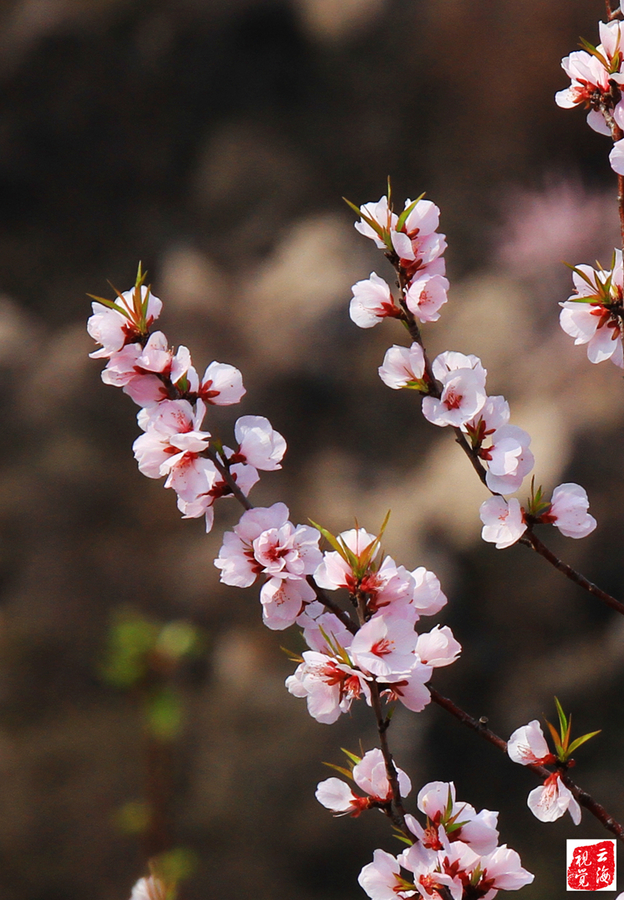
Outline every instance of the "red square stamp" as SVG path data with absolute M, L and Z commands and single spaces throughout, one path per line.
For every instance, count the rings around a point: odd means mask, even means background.
M 587 839 L 589 840 L 567 840 L 567 891 L 612 891 L 616 889 L 616 840 Z

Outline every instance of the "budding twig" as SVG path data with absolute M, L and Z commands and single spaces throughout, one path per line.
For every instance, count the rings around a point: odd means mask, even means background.
M 506 754 L 507 742 L 488 728 L 484 718 L 476 719 L 459 707 L 451 700 L 443 696 L 434 688 L 429 686 L 432 701 L 452 715 L 465 726 L 476 732 L 484 739 Z M 624 841 L 624 827 L 607 812 L 602 805 L 597 802 L 585 791 L 575 784 L 564 769 L 561 773 L 561 780 L 569 788 L 580 805 L 584 806 L 602 825 L 619 839 Z M 535 764 L 525 766 L 544 780 L 553 774 L 550 770 L 543 766 Z

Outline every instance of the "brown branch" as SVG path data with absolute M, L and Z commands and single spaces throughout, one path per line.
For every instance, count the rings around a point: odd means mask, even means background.
M 624 176 L 618 174 L 617 178 L 618 182 L 618 202 L 620 225 L 620 234 L 622 247 L 624 248 Z
M 213 463 L 221 475 L 235 497 L 246 510 L 254 509 L 254 506 L 243 492 L 237 483 L 234 477 L 227 466 L 221 461 L 215 449 L 209 446 L 205 452 L 205 454 Z
M 520 538 L 519 542 L 531 547 L 557 569 L 581 587 L 604 602 L 619 613 L 624 614 L 624 604 L 599 588 L 582 575 L 560 560 L 528 529 L 524 537 Z M 405 302 L 404 297 L 408 282 L 403 273 L 398 258 L 392 258 L 387 254 L 398 273 L 398 284 L 401 290 L 400 304 L 403 312 L 403 319 L 414 341 L 418 342 L 423 351 L 429 387 L 429 395 L 439 399 L 441 392 L 439 383 L 435 380 L 419 326 Z M 483 485 L 493 494 L 486 481 L 486 469 L 476 451 L 470 444 L 461 428 L 454 427 L 455 440 L 468 458 L 473 468 Z M 624 176 L 618 176 L 618 197 L 623 248 L 624 246 Z M 608 107 L 603 102 L 601 109 L 612 130 L 614 140 L 624 138 L 624 133 L 615 122 Z
M 370 683 L 371 695 L 371 704 L 376 718 L 381 750 L 384 758 L 388 780 L 390 784 L 393 797 L 392 808 L 387 813 L 396 827 L 406 834 L 410 833 L 405 821 L 405 811 L 402 800 L 396 767 L 388 743 L 387 734 L 389 719 L 383 715 L 379 687 L 376 681 Z
M 478 456 L 468 442 L 465 435 L 458 426 L 453 429 L 456 442 L 466 454 L 470 461 L 473 468 L 483 484 L 493 493 L 487 485 L 486 478 L 486 470 Z
M 507 742 L 488 728 L 486 718 L 475 719 L 449 699 L 440 694 L 437 690 L 429 686 L 432 701 L 448 712 L 464 725 L 477 733 L 483 738 L 503 752 L 507 753 Z M 607 812 L 602 805 L 597 802 L 586 792 L 573 782 L 565 770 L 560 770 L 562 781 L 571 791 L 580 805 L 584 806 L 602 825 L 619 839 L 624 841 L 624 827 Z M 538 774 L 544 780 L 553 773 L 543 765 L 531 764 L 525 767 Z
M 611 816 L 607 812 L 601 804 L 594 800 L 591 796 L 572 781 L 568 774 L 564 771 L 561 775 L 562 782 L 568 787 L 575 797 L 577 801 L 596 817 L 599 821 L 619 839 L 624 841 L 624 827 Z
M 323 589 L 318 586 L 312 575 L 307 575 L 306 580 L 315 592 L 317 599 L 330 611 L 336 615 L 351 634 L 355 634 L 359 630 L 357 624 L 351 618 L 346 611 L 341 608 L 334 600 L 327 595 Z
M 530 547 L 573 582 L 619 613 L 624 615 L 624 604 L 597 586 L 567 564 L 562 561 L 543 544 L 529 528 L 518 542 Z

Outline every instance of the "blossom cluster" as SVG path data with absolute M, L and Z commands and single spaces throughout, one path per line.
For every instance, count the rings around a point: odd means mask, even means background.
M 611 166 L 618 174 L 624 174 L 624 141 L 621 136 L 624 125 L 624 104 L 622 100 L 621 86 L 624 82 L 624 27 L 621 20 L 616 19 L 607 23 L 599 22 L 600 42 L 596 47 L 583 40 L 584 48 L 573 52 L 562 60 L 562 66 L 571 81 L 570 86 L 555 95 L 556 103 L 563 108 L 582 106 L 588 109 L 587 122 L 594 131 L 612 137 L 615 143 L 609 157 Z
M 424 827 L 414 816 L 406 815 L 410 846 L 397 856 L 380 849 L 374 852 L 373 861 L 362 869 L 358 881 L 371 900 L 405 900 L 410 897 L 439 898 L 438 890 L 444 889 L 455 900 L 467 897 L 492 900 L 500 890 L 517 890 L 532 882 L 534 876 L 522 867 L 518 853 L 504 845 L 498 846 L 497 813 L 487 810 L 476 811 L 471 805 L 457 801 L 453 783 L 433 782 L 424 786 L 418 794 L 417 806 L 427 819 Z M 320 786 L 316 796 L 326 807 L 329 793 L 323 782 Z M 372 785 L 378 790 L 384 786 Z M 366 761 L 367 754 L 359 765 Z
M 263 416 L 238 417 L 231 448 L 203 426 L 209 406 L 237 405 L 245 393 L 241 373 L 234 366 L 213 361 L 200 378 L 187 347 L 172 348 L 163 332 L 152 329 L 163 308 L 139 274 L 134 288 L 111 301 L 95 298 L 87 329 L 100 346 L 91 356 L 106 360 L 103 382 L 122 388 L 140 408 L 137 419 L 142 432 L 132 446 L 141 472 L 151 478 L 164 478 L 185 518 L 205 517 L 207 531 L 212 527 L 216 499 L 234 496 L 245 509 L 235 527 L 225 533 L 216 563 L 222 583 L 243 588 L 259 584 L 263 621 L 272 631 L 298 626 L 306 646 L 285 685 L 291 694 L 306 701 L 310 715 L 323 724 L 333 724 L 360 699 L 374 708 L 381 736 L 391 720 L 381 712 L 380 700 L 419 712 L 430 702 L 433 670 L 454 664 L 462 648 L 447 625 L 420 630 L 420 618 L 437 614 L 447 602 L 436 576 L 422 566 L 410 571 L 382 552 L 381 537 L 358 526 L 335 536 L 320 526 L 294 524 L 285 503 L 255 509 L 247 498 L 261 471 L 280 469 L 287 443 Z M 398 300 L 377 273 L 352 288 L 351 317 L 362 327 L 369 328 L 385 318 L 399 318 L 413 337 L 410 347 L 394 345 L 386 354 L 378 374 L 391 389 L 409 388 L 421 393 L 423 416 L 434 425 L 453 428 L 492 495 L 482 506 L 483 538 L 501 548 L 513 544 L 535 524 L 553 524 L 566 536 L 581 538 L 596 528 L 584 489 L 577 484 L 559 484 L 548 501 L 534 486 L 525 508 L 514 496 L 534 467 L 530 434 L 510 423 L 510 406 L 504 397 L 487 395 L 485 367 L 477 356 L 445 350 L 430 363 L 422 342 L 419 325 L 437 320 L 448 289 L 444 265 L 445 237 L 438 233 L 439 209 L 421 196 L 395 215 L 388 197 L 362 207 L 356 229 L 376 242 L 397 270 Z M 318 784 L 317 799 L 337 815 L 359 816 L 365 810 L 378 808 L 397 824 L 409 847 L 396 857 L 379 849 L 358 879 L 371 900 L 414 897 L 490 900 L 501 890 L 517 890 L 533 880 L 514 851 L 498 844 L 497 813 L 456 802 L 454 785 L 435 781 L 419 791 L 417 805 L 426 818 L 425 826 L 402 810 L 402 799 L 411 793 L 411 781 L 382 746 L 359 757 L 350 754 L 351 769 L 339 769 L 356 787 L 334 776 Z M 563 305 L 562 321 L 586 335 L 597 322 L 587 341 L 591 359 L 608 358 L 604 334 L 614 343 L 612 324 L 622 299 L 622 256 L 618 255 L 610 272 L 580 267 L 574 270 L 576 294 Z M 565 754 L 544 784 L 529 795 L 529 805 L 539 819 L 550 822 L 568 809 L 576 822 L 580 814 L 578 804 L 562 780 Z M 522 764 L 553 762 L 536 721 L 512 734 L 508 755 Z M 353 616 L 332 598 L 335 591 L 346 592 Z M 156 887 L 145 880 L 134 886 L 138 896 Z M 591 325 L 582 325 L 578 310 L 589 310 Z M 329 551 L 320 548 L 321 535 L 332 545 Z
M 247 415 L 239 418 L 234 426 L 235 450 L 215 440 L 203 426 L 208 405 L 225 406 L 238 404 L 245 393 L 241 372 L 232 365 L 212 361 L 201 378 L 192 364 L 190 351 L 182 345 L 174 352 L 162 331 L 152 331 L 152 325 L 161 313 L 162 303 L 144 283 L 140 269 L 135 288 L 119 294 L 114 302 L 96 297 L 88 324 L 89 334 L 102 346 L 90 356 L 108 360 L 101 376 L 104 382 L 123 389 L 141 409 L 136 420 L 144 433 L 134 442 L 133 448 L 140 472 L 150 478 L 166 477 L 165 487 L 175 490 L 179 509 L 185 518 L 205 517 L 207 532 L 212 528 L 215 502 L 219 497 L 233 496 L 232 481 L 245 498 L 259 479 L 258 470 L 271 471 L 280 468 L 287 443 L 265 417 Z
M 439 208 L 430 201 L 419 198 L 415 201 L 407 200 L 400 216 L 392 210 L 388 197 L 384 196 L 376 203 L 365 204 L 360 209 L 361 221 L 355 224 L 358 231 L 375 242 L 400 268 L 403 275 L 404 301 L 411 313 L 421 322 L 435 321 L 440 318 L 439 309 L 447 300 L 448 281 L 445 277 L 445 262 L 442 255 L 447 246 L 445 236 L 437 232 L 439 221 Z M 358 282 L 352 289 L 353 295 L 350 306 L 350 317 L 361 328 L 371 328 L 385 317 L 401 318 L 401 308 L 396 304 L 389 285 L 373 271 L 369 279 Z
M 414 628 L 420 617 L 437 613 L 447 601 L 434 574 L 421 567 L 410 572 L 388 556 L 382 557 L 379 539 L 362 528 L 346 531 L 334 539 L 339 550 L 322 553 L 318 546 L 320 535 L 315 528 L 289 523 L 286 505 L 278 502 L 271 507 L 245 511 L 233 532 L 226 532 L 216 565 L 221 571 L 221 581 L 239 587 L 251 586 L 260 576 L 266 578 L 259 592 L 266 626 L 281 630 L 297 623 L 308 646 L 295 673 L 287 679 L 286 686 L 293 695 L 306 698 L 310 714 L 320 722 L 330 724 L 349 710 L 353 701 L 362 697 L 371 704 L 371 684 L 376 681 L 388 702 L 398 700 L 413 711 L 421 711 L 431 698 L 426 686 L 434 668 L 454 663 L 461 648 L 448 626 L 439 626 L 420 634 Z M 361 623 L 357 629 L 317 599 L 317 591 L 333 591 L 344 588 L 355 603 L 360 603 Z
M 409 347 L 394 345 L 387 351 L 378 372 L 381 380 L 393 390 L 408 388 L 423 394 L 422 413 L 433 425 L 455 428 L 482 470 L 485 483 L 493 496 L 481 505 L 482 537 L 500 549 L 513 545 L 533 524 L 554 524 L 564 535 L 580 539 L 595 529 L 596 521 L 588 512 L 588 498 L 582 486 L 563 484 L 554 489 L 551 501 L 529 502 L 523 508 L 517 498 L 504 499 L 518 490 L 535 465 L 528 432 L 510 422 L 510 407 L 504 396 L 489 396 L 486 389 L 487 372 L 478 356 L 445 350 L 429 363 L 416 320 L 421 323 L 438 320 L 440 307 L 445 300 L 449 282 L 444 278 L 444 293 L 435 293 L 440 302 L 433 303 L 433 287 L 424 306 L 414 302 L 414 279 L 442 279 L 446 241 L 434 231 L 439 221 L 439 209 L 429 200 L 408 201 L 399 217 L 392 210 L 387 197 L 359 208 L 361 218 L 354 227 L 382 248 L 398 274 L 399 298 L 396 303 L 387 284 L 373 272 L 369 281 L 354 284 L 350 312 L 352 320 L 362 327 L 371 327 L 387 317 L 401 318 L 415 338 Z M 615 303 L 622 305 L 622 254 L 618 254 L 612 273 L 594 273 L 591 278 L 587 266 L 574 270 L 578 296 L 563 304 L 562 325 L 581 342 L 589 341 L 594 355 L 621 361 L 622 347 Z M 596 304 L 597 292 L 602 304 Z
M 246 508 L 234 530 L 225 533 L 216 565 L 225 584 L 247 588 L 261 579 L 260 597 L 265 625 L 280 630 L 297 623 L 308 647 L 285 685 L 294 696 L 306 698 L 309 713 L 320 722 L 331 724 L 360 697 L 373 706 L 373 696 L 420 712 L 430 700 L 429 683 L 434 669 L 454 663 L 462 648 L 447 625 L 420 632 L 415 629 L 421 617 L 437 614 L 447 602 L 435 575 L 422 567 L 409 571 L 381 552 L 381 538 L 357 527 L 335 537 L 318 526 L 292 524 L 287 506 L 279 502 L 268 508 L 253 508 L 246 497 L 261 470 L 279 469 L 286 442 L 263 417 L 243 416 L 235 424 L 236 449 L 226 447 L 202 426 L 208 406 L 238 404 L 244 393 L 241 373 L 233 367 L 213 361 L 200 379 L 187 348 L 171 349 L 163 332 L 151 330 L 163 307 L 138 275 L 134 290 L 119 294 L 116 301 L 95 300 L 87 329 L 101 346 L 92 356 L 107 360 L 102 380 L 122 388 L 140 407 L 138 423 L 143 433 L 133 444 L 140 471 L 150 478 L 166 477 L 165 486 L 173 488 L 184 517 L 206 516 L 207 529 L 212 526 L 214 501 L 220 496 L 235 496 Z M 515 852 L 497 845 L 496 814 L 456 803 L 453 784 L 432 783 L 419 792 L 418 805 L 427 817 L 426 828 L 409 815 L 404 820 L 409 849 L 396 858 L 379 849 L 360 875 L 360 884 L 373 900 L 384 897 L 435 896 L 435 886 L 446 886 L 453 897 L 493 897 L 499 889 L 516 889 L 532 881 Z M 378 748 L 352 760 L 351 771 L 344 770 L 363 794 L 357 793 L 337 777 L 319 784 L 317 798 L 337 814 L 359 815 L 364 809 L 379 808 L 392 817 L 394 804 L 412 791 L 410 779 Z M 432 203 L 423 209 L 417 200 L 392 240 L 411 274 L 409 284 L 437 274 L 422 272 L 439 258 L 444 245 L 441 236 L 434 237 Z M 152 877 L 135 883 L 133 897 L 161 897 L 163 884 Z M 357 612 L 357 623 L 325 593 L 345 590 Z M 448 373 L 465 367 L 457 354 L 445 358 Z M 467 360 L 477 379 L 485 378 L 477 359 Z M 318 545 L 322 532 L 334 549 L 322 552 Z M 411 882 L 399 875 L 402 868 L 411 874 Z
M 543 784 L 530 792 L 527 802 L 530 809 L 539 821 L 552 822 L 564 815 L 567 810 L 577 826 L 581 820 L 581 809 L 569 788 L 561 780 L 562 771 L 558 769 L 546 778 Z M 545 765 L 554 763 L 556 758 L 549 748 L 538 720 L 534 720 L 513 732 L 508 743 L 507 752 L 512 761 L 522 765 Z
M 564 332 L 574 338 L 575 345 L 586 345 L 588 358 L 593 363 L 598 363 L 609 359 L 620 368 L 624 368 L 623 337 L 622 322 L 624 314 L 624 274 L 621 250 L 616 249 L 611 270 L 595 269 L 588 265 L 580 265 L 573 268 L 574 293 L 565 301 L 561 303 L 560 324 Z
M 624 12 L 623 4 L 611 14 L 611 21 L 599 23 L 600 42 L 596 47 L 582 40 L 584 49 L 575 51 L 562 60 L 562 67 L 571 80 L 570 86 L 554 95 L 559 107 L 568 108 L 582 105 L 589 110 L 587 118 L 588 124 L 597 132 L 611 137 L 614 142 L 609 158 L 612 169 L 620 176 L 624 176 L 624 98 L 622 92 L 624 81 L 624 23 L 620 17 Z M 624 336 L 622 325 L 624 314 L 623 304 L 624 284 L 621 250 L 616 249 L 610 270 L 583 265 L 573 267 L 574 292 L 561 306 L 560 323 L 563 330 L 575 339 L 575 344 L 586 345 L 589 360 L 594 363 L 609 359 L 617 366 L 624 368 L 623 340 Z

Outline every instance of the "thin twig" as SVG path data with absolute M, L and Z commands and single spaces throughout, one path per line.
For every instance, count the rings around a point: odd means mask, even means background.
M 591 796 L 572 781 L 567 772 L 562 772 L 561 776 L 561 780 L 571 791 L 580 805 L 584 806 L 589 811 L 609 830 L 618 838 L 624 841 L 624 827 L 611 816 L 607 812 L 601 804 L 594 800 Z
M 307 575 L 306 580 L 315 592 L 317 599 L 330 611 L 336 615 L 351 634 L 355 634 L 359 630 L 358 626 L 351 618 L 348 613 L 344 610 L 318 586 L 312 575 Z
M 518 542 L 530 547 L 573 582 L 619 613 L 624 615 L 624 604 L 597 586 L 567 564 L 562 561 L 544 545 L 531 529 L 527 529 L 524 535 Z
M 437 690 L 429 686 L 432 701 L 450 713 L 464 725 L 477 733 L 504 753 L 507 751 L 507 742 L 488 728 L 484 717 L 477 719 L 471 716 L 449 699 L 440 694 Z M 571 791 L 578 802 L 600 821 L 602 825 L 619 839 L 624 841 L 624 827 L 607 812 L 602 805 L 597 802 L 585 791 L 575 784 L 566 771 L 561 770 L 561 780 Z M 544 780 L 552 775 L 551 771 L 542 765 L 531 764 L 525 767 L 538 774 Z
M 397 772 L 387 738 L 387 733 L 389 721 L 382 713 L 379 685 L 374 681 L 370 683 L 371 697 L 371 704 L 376 717 L 380 746 L 384 758 L 388 780 L 392 791 L 393 799 L 392 808 L 389 812 L 389 816 L 395 825 L 406 834 L 410 833 L 405 821 L 405 811 L 402 801 Z

